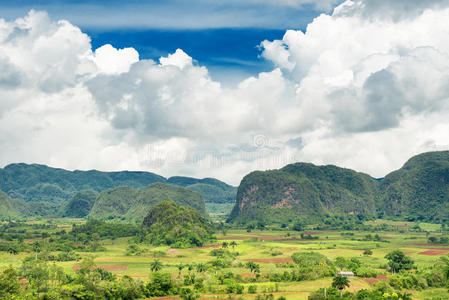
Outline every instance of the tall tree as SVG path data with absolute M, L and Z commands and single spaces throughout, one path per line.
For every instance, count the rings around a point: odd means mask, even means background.
M 163 266 L 159 259 L 155 259 L 154 261 L 150 263 L 150 268 L 152 272 L 156 272 L 161 270 Z
M 350 285 L 348 278 L 341 275 L 337 275 L 339 276 L 334 277 L 332 284 L 332 287 L 336 288 L 340 290 L 340 297 L 342 297 L 342 291 L 345 287 L 349 287 Z
M 238 244 L 234 241 L 232 241 L 232 243 L 231 241 L 229 245 L 232 247 L 232 248 L 234 252 L 234 249 L 237 245 Z
M 393 274 L 398 272 L 402 270 L 409 270 L 413 268 L 414 266 L 414 262 L 410 257 L 406 256 L 403 252 L 399 250 L 395 250 L 387 254 L 385 257 L 388 261 L 388 264 Z

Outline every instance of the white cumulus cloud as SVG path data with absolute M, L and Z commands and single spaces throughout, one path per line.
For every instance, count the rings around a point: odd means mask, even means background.
M 0 20 L 0 158 L 3 164 L 20 161 L 46 163 L 65 168 L 134 169 L 148 170 L 166 175 L 212 176 L 237 184 L 243 175 L 253 170 L 275 168 L 297 161 L 343 165 L 381 177 L 399 166 L 412 155 L 425 151 L 449 148 L 449 34 L 447 30 L 449 10 L 444 1 L 421 2 L 381 1 L 376 8 L 372 0 L 347 1 L 335 9 L 332 15 L 323 14 L 309 24 L 306 31 L 288 30 L 282 40 L 262 41 L 262 56 L 274 64 L 273 70 L 248 78 L 233 88 L 227 88 L 211 78 L 206 67 L 180 49 L 156 61 L 139 59 L 139 54 L 133 48 L 117 49 L 107 44 L 93 51 L 88 36 L 67 21 L 52 21 L 45 13 L 32 11 L 26 17 L 12 21 Z M 288 6 L 308 1 L 280 1 Z M 386 17 L 382 11 L 392 11 Z

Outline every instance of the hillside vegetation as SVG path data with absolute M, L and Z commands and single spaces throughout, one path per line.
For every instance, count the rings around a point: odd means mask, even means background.
M 100 193 L 93 207 L 89 214 L 89 218 L 100 219 L 119 219 L 138 222 L 142 222 L 149 209 L 161 202 L 166 201 L 172 201 L 178 205 L 191 207 L 199 211 L 202 215 L 206 216 L 205 203 L 201 195 L 186 188 L 163 183 L 155 183 L 139 190 L 135 190 L 129 187 L 120 187 L 104 191 Z
M 30 165 L 21 163 L 19 164 L 11 164 L 0 170 L 0 189 L 4 191 L 13 198 L 19 198 L 29 202 L 48 202 L 59 203 L 67 201 L 78 191 L 89 190 L 98 192 L 119 186 L 129 186 L 135 188 L 142 188 L 154 182 L 164 182 L 166 178 L 149 172 L 131 172 L 127 171 L 119 172 L 102 172 L 94 170 L 88 171 L 71 171 L 35 164 Z
M 20 215 L 20 213 L 14 204 L 12 199 L 9 198 L 7 194 L 2 191 L 0 191 L 0 218 L 16 217 Z
M 316 166 L 312 164 L 302 163 L 291 164 L 281 169 L 262 172 L 254 172 L 244 177 L 238 189 L 236 204 L 229 218 L 232 222 L 243 223 L 258 221 L 269 223 L 279 223 L 304 217 L 318 219 L 328 215 L 346 215 L 363 216 L 394 217 L 411 220 L 436 221 L 449 221 L 449 151 L 421 154 L 411 159 L 399 170 L 391 173 L 381 180 L 377 180 L 365 174 L 334 166 Z
M 449 151 L 426 153 L 413 157 L 400 169 L 387 175 L 380 183 L 380 191 L 378 197 L 380 204 L 379 211 L 388 216 L 400 216 L 410 221 L 419 220 L 442 222 L 449 220 Z
M 64 217 L 74 217 L 79 218 L 84 217 L 88 215 L 97 198 L 97 193 L 90 191 L 79 191 L 72 197 L 64 208 L 62 215 Z
M 117 172 L 103 172 L 94 170 L 88 171 L 71 171 L 35 164 L 11 164 L 0 170 L 0 189 L 6 193 L 16 202 L 22 202 L 18 199 L 23 199 L 27 204 L 22 206 L 22 216 L 86 216 L 92 206 L 93 193 L 97 194 L 107 190 L 119 188 L 123 199 L 133 198 L 133 189 L 142 189 L 153 183 L 165 183 L 184 187 L 192 191 L 200 193 L 207 203 L 224 204 L 235 203 L 235 199 L 237 188 L 213 178 L 198 179 L 178 176 L 167 179 L 154 173 L 125 171 Z M 130 187 L 130 195 L 124 195 L 122 187 Z M 2 213 L 7 214 L 8 209 L 6 205 Z M 87 195 L 87 191 L 91 192 Z
M 169 201 L 164 201 L 151 208 L 144 219 L 142 224 L 144 228 L 148 229 L 148 236 L 151 244 L 156 245 L 169 245 L 176 248 L 186 248 L 194 246 L 202 246 L 207 242 L 211 240 L 213 231 L 210 225 L 204 217 L 196 210 L 189 207 L 184 207 L 177 205 L 173 202 Z

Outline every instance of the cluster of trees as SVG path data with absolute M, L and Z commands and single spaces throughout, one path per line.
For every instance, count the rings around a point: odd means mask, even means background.
M 445 245 L 449 244 L 449 237 L 447 236 L 435 237 L 437 236 L 431 236 L 428 238 L 428 242 L 432 244 L 441 244 Z
M 65 229 L 56 231 L 56 225 L 34 224 L 28 224 L 12 222 L 7 223 L 0 226 L 0 238 L 5 236 L 5 241 L 0 242 L 0 250 L 14 254 L 21 252 L 31 252 L 42 253 L 46 257 L 50 257 L 48 252 L 55 251 L 60 251 L 65 253 L 59 255 L 59 259 L 53 254 L 54 260 L 59 261 L 63 256 L 67 257 L 69 253 L 74 251 L 93 252 L 104 250 L 100 242 L 103 239 L 115 239 L 121 237 L 134 237 L 144 235 L 144 231 L 141 227 L 131 224 L 123 224 L 111 223 L 103 221 L 89 220 L 85 224 L 79 225 L 74 224 L 71 230 L 67 232 Z M 34 243 L 25 243 L 25 239 L 34 239 Z
M 151 208 L 144 220 L 142 224 L 146 232 L 146 238 L 152 245 L 169 245 L 175 248 L 185 248 L 198 246 L 202 246 L 213 239 L 212 235 L 214 231 L 210 223 L 196 210 L 190 207 L 179 206 L 170 201 L 164 201 Z
M 144 297 L 148 293 L 146 284 L 134 281 L 131 277 L 127 276 L 118 279 L 111 273 L 101 268 L 96 267 L 91 258 L 86 258 L 73 276 L 64 272 L 63 268 L 53 264 L 49 264 L 44 261 L 24 261 L 20 269 L 16 269 L 10 266 L 0 274 L 0 298 L 3 299 L 118 299 L 136 299 Z
M 390 288 L 386 288 L 382 286 L 377 286 L 373 289 L 369 290 L 365 289 L 360 290 L 356 293 L 346 292 L 342 294 L 342 290 L 337 287 L 338 285 L 332 284 L 334 285 L 325 289 L 323 288 L 318 290 L 311 294 L 308 298 L 310 300 L 338 300 L 342 299 L 353 300 L 397 300 L 401 299 L 404 300 L 412 300 L 410 293 L 404 292 L 403 293 L 395 291 Z

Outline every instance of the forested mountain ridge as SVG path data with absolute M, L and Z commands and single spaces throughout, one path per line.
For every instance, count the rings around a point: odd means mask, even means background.
M 400 169 L 389 174 L 384 179 L 375 179 L 366 174 L 334 166 L 317 166 L 306 163 L 295 163 L 278 170 L 262 171 L 253 172 L 244 177 L 238 189 L 236 204 L 229 218 L 230 222 L 244 223 L 253 221 L 274 222 L 283 222 L 301 217 L 321 217 L 329 214 L 370 215 L 378 217 L 397 217 L 409 220 L 415 220 L 436 221 L 449 220 L 449 151 L 423 153 L 412 158 Z
M 180 206 L 193 208 L 206 217 L 205 203 L 203 197 L 198 193 L 183 187 L 162 183 L 154 183 L 142 189 L 136 190 L 130 187 L 119 187 L 101 192 L 97 198 L 88 216 L 95 219 L 118 219 L 141 222 L 151 208 L 160 203 L 166 201 L 172 202 Z
M 387 175 L 379 184 L 379 192 L 377 198 L 379 205 L 379 211 L 388 216 L 401 216 L 411 220 L 422 220 L 441 221 L 449 219 L 449 151 L 442 151 L 440 152 L 431 152 L 418 155 L 413 157 L 406 162 L 402 168 Z
M 21 215 L 21 214 L 15 205 L 13 200 L 9 198 L 7 194 L 0 190 L 0 216 L 1 218 L 14 217 Z
M 86 216 L 86 209 L 92 206 L 92 194 L 86 199 L 79 198 L 81 192 L 99 193 L 106 190 L 127 186 L 133 189 L 142 189 L 153 183 L 166 183 L 184 187 L 192 191 L 200 193 L 207 203 L 234 203 L 237 188 L 213 178 L 198 179 L 187 177 L 177 176 L 166 179 L 162 176 L 150 172 L 136 171 L 104 172 L 95 170 L 85 171 L 72 171 L 35 164 L 17 163 L 19 164 L 11 164 L 0 170 L 0 189 L 7 194 L 13 203 L 20 202 L 22 198 L 26 203 L 21 210 L 21 216 L 46 215 L 77 216 Z M 6 205 L 4 206 L 3 213 L 8 216 Z M 75 211 L 78 207 L 81 211 Z
M 89 190 L 99 192 L 108 189 L 120 186 L 129 186 L 135 188 L 142 188 L 154 182 L 166 182 L 165 178 L 156 174 L 148 172 L 133 172 L 129 171 L 115 172 L 103 172 L 95 170 L 85 171 L 70 171 L 58 168 L 54 168 L 43 165 L 18 163 L 20 164 L 11 164 L 0 170 L 0 189 L 7 193 L 12 198 L 19 198 L 29 202 L 34 201 L 36 202 L 41 201 L 57 203 L 66 201 L 78 191 Z

